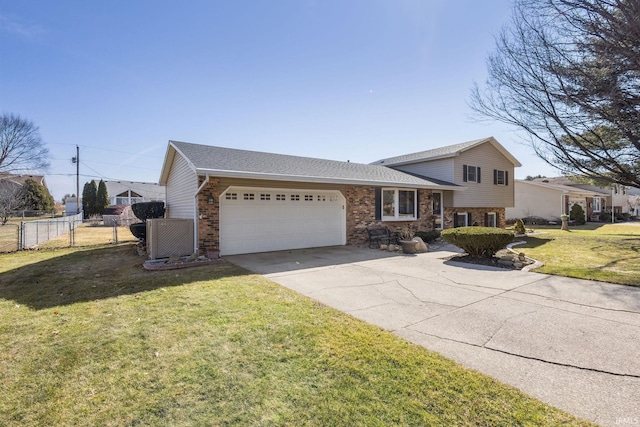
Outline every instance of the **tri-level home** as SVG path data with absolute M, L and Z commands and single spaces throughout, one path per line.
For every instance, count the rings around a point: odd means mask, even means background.
M 514 168 L 521 166 L 520 162 L 514 157 L 493 137 L 489 137 L 463 143 L 410 154 L 379 160 L 373 164 L 382 165 L 417 176 L 427 177 L 432 180 L 449 183 L 459 187 L 458 189 L 435 189 L 432 196 L 436 228 L 445 228 L 476 225 L 505 227 L 505 208 L 514 206 Z M 466 191 L 459 191 L 462 187 Z
M 414 230 L 428 231 L 437 228 L 478 224 L 478 225 L 503 226 L 505 207 L 513 204 L 513 169 L 520 163 L 492 137 L 440 149 L 364 164 L 235 149 L 173 141 L 169 143 L 159 183 L 166 186 L 167 217 L 194 220 L 194 250 L 201 252 L 215 247 L 223 255 L 325 246 L 366 243 L 368 227 L 384 225 L 393 231 L 410 225 Z

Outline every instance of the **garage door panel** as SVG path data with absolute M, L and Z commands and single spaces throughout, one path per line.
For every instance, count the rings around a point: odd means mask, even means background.
M 336 191 L 263 189 L 242 189 L 233 187 L 226 192 L 236 194 L 236 199 L 230 199 L 223 196 L 220 203 L 220 230 L 221 254 L 247 253 L 346 244 L 346 229 L 342 195 Z M 244 194 L 253 195 L 252 199 Z

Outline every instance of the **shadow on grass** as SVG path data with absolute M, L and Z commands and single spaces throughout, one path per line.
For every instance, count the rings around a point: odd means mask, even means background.
M 527 236 L 522 238 L 521 240 L 526 242 L 525 244 L 519 245 L 513 249 L 519 250 L 522 249 L 530 249 L 539 247 L 551 242 L 554 238 L 550 236 L 542 237 L 531 236 Z M 519 238 L 515 239 L 519 241 Z
M 157 271 L 146 271 L 142 267 L 145 258 L 136 254 L 134 244 L 96 248 L 74 251 L 23 266 L 0 274 L 0 299 L 12 300 L 19 304 L 38 310 L 59 306 L 110 298 L 196 282 L 249 274 L 246 270 L 226 262 L 177 270 Z M 38 256 L 38 252 L 33 252 L 34 257 Z

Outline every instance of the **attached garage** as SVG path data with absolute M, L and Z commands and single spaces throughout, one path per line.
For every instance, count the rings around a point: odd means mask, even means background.
M 159 183 L 166 186 L 167 217 L 194 220 L 194 252 L 201 254 L 216 250 L 222 255 L 228 255 L 364 243 L 367 238 L 366 227 L 381 224 L 377 210 L 376 189 L 416 190 L 424 193 L 423 200 L 428 200 L 431 190 L 457 190 L 457 186 L 438 183 L 384 166 L 243 150 L 173 141 L 169 141 Z M 411 225 L 425 229 L 430 227 L 430 206 L 422 203 L 423 216 L 412 220 Z M 407 221 L 385 219 L 387 224 L 397 228 Z
M 220 197 L 220 241 L 221 255 L 226 255 L 338 245 L 346 245 L 346 232 L 345 199 L 341 192 L 334 190 L 324 190 L 236 187 L 228 187 Z

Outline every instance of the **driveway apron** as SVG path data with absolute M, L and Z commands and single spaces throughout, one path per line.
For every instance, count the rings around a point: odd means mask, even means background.
M 462 364 L 520 389 L 544 402 L 601 425 L 640 424 L 640 288 L 453 262 L 446 260 L 457 251 L 455 247 L 444 246 L 436 251 L 415 255 L 405 255 L 354 247 L 334 247 L 230 256 L 227 260 L 332 307 L 390 331 L 403 338 L 444 355 Z

